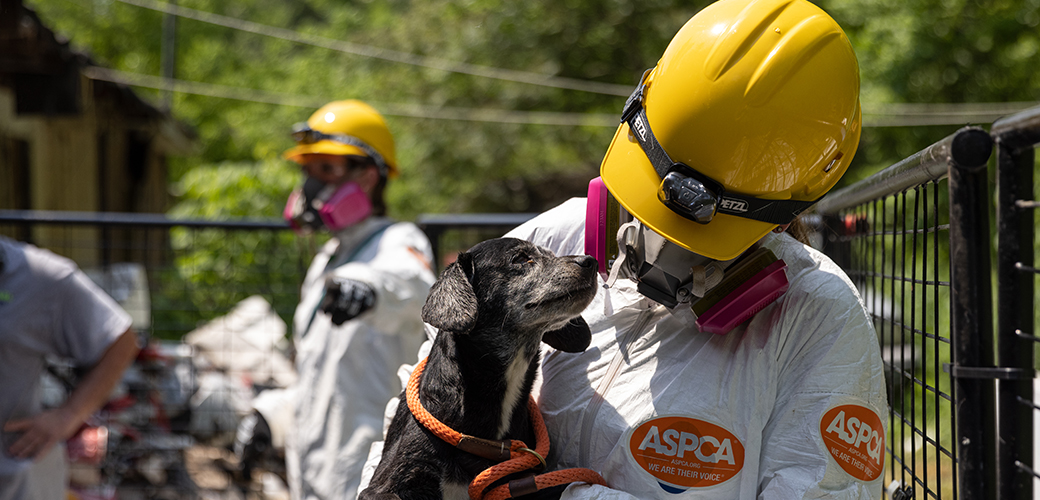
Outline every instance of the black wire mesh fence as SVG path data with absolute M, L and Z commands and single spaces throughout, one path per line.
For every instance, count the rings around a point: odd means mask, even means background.
M 1037 272 L 1033 266 L 1035 217 L 1033 196 L 1034 146 L 1040 141 L 1040 107 L 996 122 L 992 134 L 969 126 L 862 182 L 828 195 L 816 208 L 823 217 L 824 249 L 846 270 L 859 289 L 874 321 L 882 351 L 889 390 L 886 493 L 891 498 L 1029 499 L 1033 497 L 1033 482 L 1040 477 L 1032 468 L 1034 449 L 1033 424 L 1037 407 L 1033 402 L 1035 319 L 1033 291 Z M 995 140 L 999 152 L 995 190 L 986 171 Z M 996 195 L 997 234 L 990 232 L 994 189 Z M 991 293 L 991 282 L 997 282 L 996 301 Z
M 446 265 L 454 261 L 457 254 L 486 239 L 500 237 L 511 229 L 527 221 L 537 214 L 519 213 L 503 213 L 499 214 L 486 213 L 482 214 L 429 214 L 420 216 L 416 222 L 431 240 L 435 257 L 435 264 L 438 270 L 443 270 Z
M 828 218 L 832 231 L 829 246 L 860 291 L 877 333 L 882 350 L 890 407 L 887 424 L 885 487 L 891 498 L 914 498 L 914 491 L 921 493 L 916 498 L 956 498 L 956 449 L 954 437 L 955 420 L 951 379 L 941 368 L 951 360 L 951 338 L 949 324 L 950 280 L 949 271 L 949 229 L 946 182 L 932 181 L 843 210 L 840 215 Z

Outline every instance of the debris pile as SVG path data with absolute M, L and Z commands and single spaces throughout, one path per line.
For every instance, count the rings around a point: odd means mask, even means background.
M 183 342 L 149 341 L 124 375 L 106 406 L 89 420 L 66 445 L 71 464 L 69 497 L 84 500 L 117 500 L 202 498 L 225 499 L 289 499 L 285 481 L 284 436 L 291 423 L 290 387 L 297 378 L 290 359 L 285 324 L 263 297 L 253 296 L 239 303 L 226 315 L 209 322 L 186 335 Z M 59 405 L 77 379 L 77 369 L 53 362 L 43 382 L 45 404 Z

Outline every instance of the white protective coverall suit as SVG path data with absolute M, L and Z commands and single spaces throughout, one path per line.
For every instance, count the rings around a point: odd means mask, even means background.
M 582 315 L 592 330 L 592 344 L 583 354 L 562 353 L 544 345 L 541 372 L 533 390 L 551 436 L 549 470 L 583 466 L 600 472 L 611 487 L 574 483 L 564 492 L 562 499 L 753 499 L 786 500 L 815 498 L 876 500 L 881 497 L 887 424 L 885 382 L 878 340 L 854 285 L 830 259 L 786 234 L 769 233 L 761 242 L 787 263 L 790 290 L 744 324 L 722 336 L 698 331 L 688 306 L 670 310 L 640 294 L 631 280 L 618 279 L 610 289 L 602 287 Z M 506 236 L 526 239 L 562 255 L 583 255 L 586 199 L 576 197 L 512 230 Z M 378 464 L 382 445 L 376 442 L 365 468 L 364 487 Z M 388 404 L 387 419 L 392 417 L 396 399 Z M 405 366 L 399 374 L 406 381 L 411 369 Z
M 633 281 L 619 278 L 611 289 L 603 288 L 583 314 L 593 333 L 591 346 L 582 354 L 559 353 L 546 346 L 537 398 L 552 438 L 551 468 L 588 467 L 600 472 L 613 489 L 572 483 L 562 498 L 699 498 L 724 499 L 881 498 L 887 421 L 885 382 L 878 341 L 858 294 L 844 273 L 827 257 L 787 235 L 771 233 L 761 241 L 786 263 L 790 289 L 748 322 L 721 336 L 698 331 L 688 306 L 670 310 L 640 295 Z M 528 239 L 561 255 L 584 254 L 585 199 L 572 199 L 511 231 L 507 236 Z
M 371 217 L 338 232 L 314 258 L 302 286 L 301 300 L 294 317 L 294 338 L 299 379 L 296 386 L 295 422 L 288 436 L 286 459 L 293 499 L 340 499 L 356 497 L 361 470 L 372 442 L 381 439 L 384 408 L 388 399 L 395 397 L 403 390 L 396 373 L 401 364 L 414 362 L 418 348 L 426 338 L 421 317 L 421 309 L 435 277 L 431 269 L 433 258 L 429 241 L 419 228 L 408 222 L 391 223 L 386 218 Z M 323 297 L 326 278 L 331 276 L 353 279 L 371 285 L 376 291 L 375 305 L 369 310 L 339 326 L 333 325 L 329 315 L 317 309 Z

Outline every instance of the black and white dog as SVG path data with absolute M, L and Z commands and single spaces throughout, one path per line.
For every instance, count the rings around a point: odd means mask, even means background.
M 590 329 L 579 314 L 592 300 L 596 291 L 597 262 L 589 256 L 556 257 L 548 250 L 519 239 L 503 238 L 480 242 L 447 267 L 432 288 L 422 311 L 423 320 L 441 330 L 433 345 L 419 385 L 419 399 L 430 414 L 459 433 L 490 440 L 519 439 L 533 448 L 535 440 L 527 404 L 540 359 L 540 341 L 565 352 L 583 352 L 590 343 Z M 410 411 L 403 393 L 396 414 L 389 427 L 380 464 L 360 499 L 468 499 L 467 487 L 477 474 L 496 463 L 453 447 L 420 424 Z M 550 493 L 558 497 L 563 487 L 559 488 Z

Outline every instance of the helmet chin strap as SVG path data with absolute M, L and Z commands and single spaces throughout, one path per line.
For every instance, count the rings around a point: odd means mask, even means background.
M 716 261 L 712 261 L 704 265 L 694 265 L 690 270 L 692 279 L 690 293 L 697 298 L 703 298 L 707 293 L 721 282 L 725 274 L 725 268 L 731 261 L 723 263 Z
M 622 268 L 626 270 L 625 277 L 633 280 L 631 272 L 627 272 L 630 265 L 628 261 L 628 252 L 640 246 L 638 242 L 640 234 L 640 225 L 638 221 L 634 220 L 620 226 L 617 234 L 618 250 L 618 255 L 611 269 L 606 282 L 607 288 L 612 287 L 614 283 L 621 273 Z
M 641 293 L 652 299 L 670 307 L 704 296 L 724 279 L 726 269 L 735 259 L 724 261 L 716 261 L 684 249 L 642 225 L 637 219 L 620 226 L 617 234 L 618 255 L 605 283 L 610 288 L 619 277 L 637 282 Z

